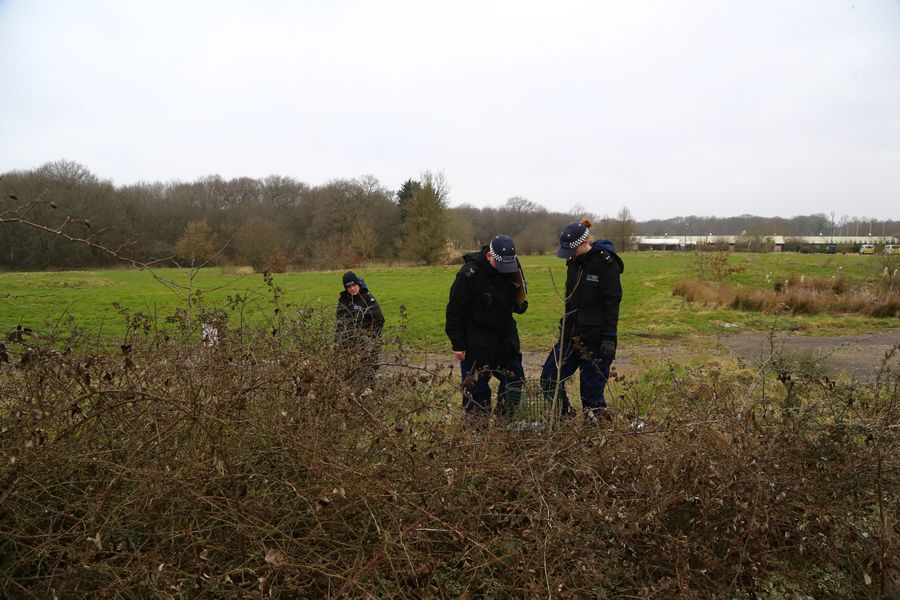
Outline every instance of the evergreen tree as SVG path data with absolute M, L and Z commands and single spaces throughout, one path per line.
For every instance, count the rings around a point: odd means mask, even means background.
M 416 193 L 422 190 L 422 185 L 419 181 L 412 179 L 408 179 L 401 187 L 401 188 L 396 195 L 401 214 L 401 222 L 405 222 L 409 208 L 411 205 Z
M 415 191 L 409 204 L 405 219 L 402 224 L 402 230 L 404 234 L 404 252 L 408 258 L 423 261 L 428 265 L 437 264 L 444 256 L 448 238 L 447 213 L 447 187 L 443 176 L 425 173 L 420 189 Z

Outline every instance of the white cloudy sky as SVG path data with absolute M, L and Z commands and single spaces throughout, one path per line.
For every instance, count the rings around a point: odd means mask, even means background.
M 226 177 L 286 174 L 312 184 L 371 173 L 392 190 L 424 170 L 443 171 L 450 184 L 452 204 L 499 205 L 512 196 L 523 196 L 557 211 L 581 205 L 602 216 L 627 206 L 638 219 L 694 214 L 790 216 L 817 212 L 900 219 L 900 0 L 698 0 L 492 1 L 289 1 L 0 0 L 0 171 L 32 168 L 59 158 L 75 160 L 119 185 L 144 180 L 188 180 L 215 173 Z

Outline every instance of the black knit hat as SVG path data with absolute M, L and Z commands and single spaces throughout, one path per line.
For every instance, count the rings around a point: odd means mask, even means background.
M 360 283 L 359 279 L 355 273 L 351 271 L 347 271 L 343 276 L 343 284 L 345 288 L 346 288 L 352 285 L 359 285 Z

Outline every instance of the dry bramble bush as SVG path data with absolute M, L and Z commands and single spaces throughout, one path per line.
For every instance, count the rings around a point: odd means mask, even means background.
M 83 350 L 75 339 L 45 339 L 21 330 L 10 333 L 0 353 L 0 587 L 8 597 L 213 598 L 469 597 L 638 598 L 888 598 L 900 595 L 897 555 L 900 448 L 900 378 L 885 366 L 873 382 L 837 382 L 775 355 L 752 369 L 712 363 L 688 370 L 675 365 L 611 385 L 612 420 L 594 428 L 567 420 L 554 427 L 497 421 L 488 429 L 466 427 L 451 374 L 410 362 L 403 348 L 385 354 L 376 390 L 362 388 L 357 357 L 333 355 L 327 316 L 300 309 L 258 326 L 227 322 L 227 311 L 215 311 L 220 336 L 211 348 L 199 344 L 198 321 L 179 315 L 166 334 L 132 313 L 130 334 L 117 352 Z

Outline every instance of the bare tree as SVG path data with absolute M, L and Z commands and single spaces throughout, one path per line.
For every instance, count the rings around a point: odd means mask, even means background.
M 473 221 L 464 214 L 456 211 L 447 211 L 446 216 L 448 227 L 448 239 L 453 244 L 454 248 L 462 250 L 472 250 L 477 248 L 478 244 L 474 232 Z
M 542 206 L 523 197 L 519 196 L 509 198 L 506 202 L 505 208 L 510 211 L 517 213 L 547 213 L 546 209 Z
M 380 243 L 379 237 L 375 227 L 370 219 L 361 216 L 356 219 L 351 232 L 350 241 L 354 249 L 365 259 L 369 259 L 373 257 Z
M 235 247 L 237 259 L 253 267 L 255 271 L 259 272 L 268 269 L 274 271 L 272 263 L 276 257 L 283 255 L 284 251 L 281 241 L 281 234 L 274 224 L 265 220 L 256 220 L 242 227 L 235 236 Z
M 597 214 L 589 210 L 581 204 L 575 204 L 568 212 L 568 214 L 572 219 L 577 220 L 584 218 L 590 218 L 593 222 L 597 222 L 598 218 Z
M 601 227 L 601 234 L 606 238 L 612 241 L 617 250 L 622 251 L 630 249 L 633 245 L 633 241 L 638 232 L 637 225 L 627 207 L 623 207 L 614 219 L 605 219 Z
M 176 245 L 176 251 L 179 257 L 191 266 L 207 263 L 216 252 L 216 246 L 211 228 L 205 220 L 197 220 L 189 223 Z

